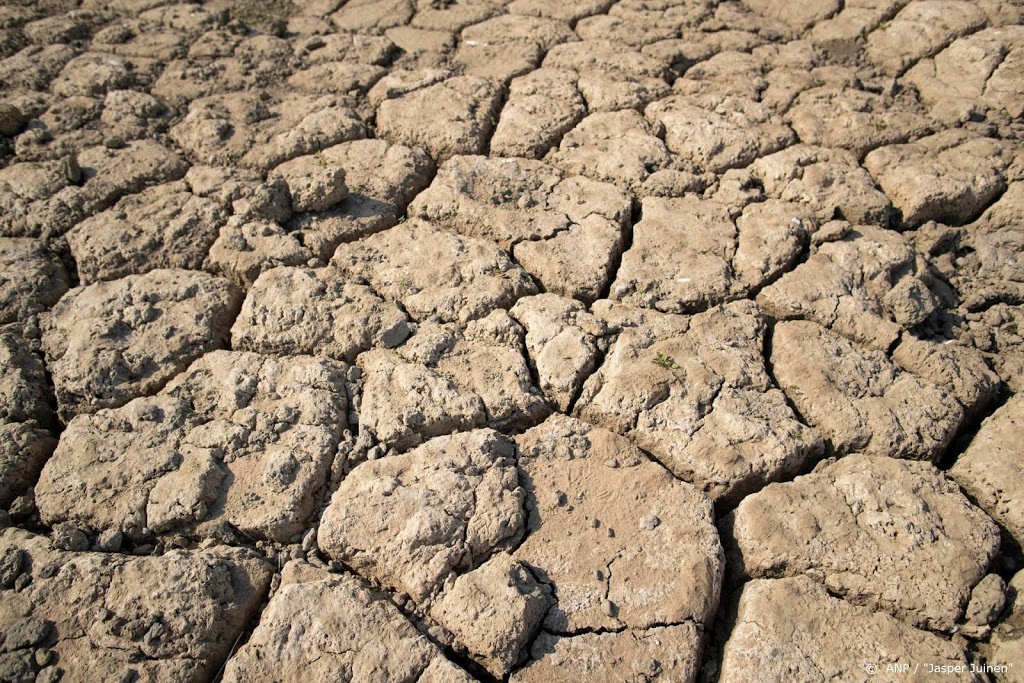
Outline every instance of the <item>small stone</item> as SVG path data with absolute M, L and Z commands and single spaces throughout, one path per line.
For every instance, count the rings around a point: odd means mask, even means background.
M 610 617 L 614 617 L 617 611 L 616 607 L 612 601 L 608 599 L 604 599 L 602 603 L 602 610 L 606 616 Z
M 43 642 L 50 636 L 52 629 L 52 622 L 33 616 L 28 616 L 16 622 L 6 630 L 4 648 L 8 651 L 12 651 L 32 647 Z
M 55 657 L 55 654 L 51 649 L 45 648 L 40 648 L 35 651 L 35 659 L 36 663 L 40 668 L 44 668 L 54 661 Z
M 1004 580 L 996 574 L 988 574 L 972 590 L 965 616 L 970 623 L 981 626 L 990 625 L 999 615 L 1005 606 L 1007 586 Z
M 15 548 L 7 548 L 0 556 L 0 589 L 8 589 L 14 586 L 16 580 L 22 573 L 25 563 L 26 556 L 23 550 Z
M 73 551 L 83 551 L 89 549 L 89 543 L 88 539 L 84 533 L 70 524 L 65 523 L 61 523 L 54 528 L 53 539 L 54 546 L 59 549 Z
M 272 172 L 272 177 L 282 177 L 287 185 L 293 210 L 297 212 L 323 211 L 343 201 L 348 195 L 348 188 L 345 183 L 346 175 L 344 169 L 339 166 L 328 163 L 321 155 L 309 155 L 290 160 L 279 166 Z
M 641 530 L 648 531 L 652 531 L 660 525 L 660 519 L 654 515 L 650 515 L 642 518 L 639 525 Z
M 29 518 L 36 513 L 36 507 L 34 494 L 30 489 L 29 493 L 18 497 L 13 501 L 8 509 L 9 514 L 13 519 L 17 520 Z
M 63 676 L 64 670 L 58 667 L 52 667 L 44 669 L 37 674 L 35 679 L 35 683 L 57 683 Z
M 98 549 L 105 552 L 118 552 L 121 548 L 123 540 L 123 533 L 118 529 L 109 529 L 99 534 L 97 545 Z

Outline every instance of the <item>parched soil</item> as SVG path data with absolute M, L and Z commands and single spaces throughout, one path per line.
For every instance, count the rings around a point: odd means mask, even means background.
M 933 681 L 1024 682 L 1024 149 L 1024 6 L 1016 0 L 246 0 L 0 0 L 0 681 L 470 683 Z

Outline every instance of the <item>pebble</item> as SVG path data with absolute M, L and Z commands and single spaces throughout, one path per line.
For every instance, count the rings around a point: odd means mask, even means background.
M 642 518 L 639 524 L 639 528 L 644 531 L 652 531 L 660 525 L 661 520 L 656 515 L 650 515 Z

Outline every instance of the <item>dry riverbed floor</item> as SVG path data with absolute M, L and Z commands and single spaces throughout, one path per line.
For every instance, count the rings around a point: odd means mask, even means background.
M 1024 681 L 1024 120 L 1024 5 L 1018 0 L 318 0 L 176 3 L 172 0 L 0 0 L 0 681 L 491 683 L 854 681 Z

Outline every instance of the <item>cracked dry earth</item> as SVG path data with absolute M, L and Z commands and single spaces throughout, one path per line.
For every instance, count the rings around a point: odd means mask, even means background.
M 314 0 L 181 3 L 165 0 L 0 0 L 0 681 L 492 683 L 1024 680 L 1024 112 L 1024 4 L 1016 0 Z

